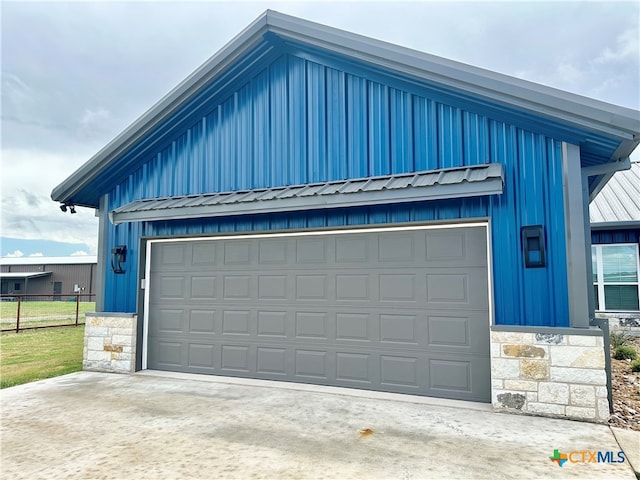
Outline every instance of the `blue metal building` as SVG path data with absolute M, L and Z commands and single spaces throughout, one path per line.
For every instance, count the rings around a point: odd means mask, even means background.
M 637 112 L 273 12 L 266 12 L 52 192 L 55 202 L 97 208 L 100 216 L 98 311 L 138 315 L 138 367 L 333 384 L 486 401 L 490 398 L 489 331 L 588 333 L 594 309 L 591 275 L 588 203 L 615 172 L 629 167 L 629 156 L 640 141 L 640 120 Z M 261 339 L 261 315 L 282 313 L 282 344 Z M 299 373 L 317 360 L 309 352 L 303 360 L 300 344 L 325 359 L 332 376 Z M 403 319 L 388 317 L 390 304 L 407 315 L 407 338 L 385 337 L 386 328 L 402 330 Z M 321 262 L 301 253 L 316 238 L 324 239 L 313 247 L 332 259 Z M 467 354 L 485 361 L 480 373 L 460 358 Z M 305 315 L 313 313 L 328 321 L 318 330 Z M 272 280 L 273 297 L 262 295 L 265 274 Z M 358 376 L 360 359 L 378 380 Z M 249 352 L 234 368 L 232 355 L 242 350 Z M 483 326 L 476 334 L 471 317 L 479 313 Z M 412 353 L 409 343 L 439 354 Z M 312 271 L 323 272 L 317 284 L 310 280 Z M 315 290 L 327 294 L 308 304 Z M 197 291 L 213 301 L 199 303 Z M 342 242 L 350 234 L 356 248 Z M 278 253 L 286 266 L 276 268 Z M 220 340 L 200 341 L 209 334 Z M 314 336 L 329 342 L 311 343 Z M 249 335 L 244 345 L 237 335 Z M 363 248 L 362 265 L 355 266 Z M 368 352 L 362 342 L 375 344 Z

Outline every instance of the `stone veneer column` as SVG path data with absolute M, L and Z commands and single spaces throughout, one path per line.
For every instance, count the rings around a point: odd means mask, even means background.
M 83 370 L 121 373 L 135 373 L 137 315 L 133 314 L 109 313 L 87 313 L 86 318 L 84 342 L 83 365 Z
M 604 341 L 600 329 L 588 329 L 584 335 L 506 331 L 491 331 L 492 401 L 494 408 L 514 412 L 601 422 L 606 422 L 610 416 L 605 365 Z

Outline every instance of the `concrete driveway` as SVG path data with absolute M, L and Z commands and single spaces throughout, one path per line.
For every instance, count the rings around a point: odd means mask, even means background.
M 24 479 L 150 478 L 155 479 L 200 478 L 212 479 L 365 478 L 414 479 L 439 478 L 489 479 L 568 478 L 636 479 L 628 463 L 566 463 L 561 467 L 549 459 L 557 448 L 559 452 L 586 451 L 617 452 L 621 449 L 607 426 L 578 422 L 492 413 L 489 406 L 341 389 L 251 381 L 224 381 L 187 375 L 159 376 L 152 374 L 122 375 L 83 372 L 2 390 L 1 394 L 1 478 Z

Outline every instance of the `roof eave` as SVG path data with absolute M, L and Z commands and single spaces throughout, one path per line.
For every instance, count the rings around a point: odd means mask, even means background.
M 592 223 L 589 225 L 591 230 L 611 230 L 626 229 L 624 230 L 633 229 L 640 229 L 640 220 L 630 220 L 628 221 L 600 222 Z

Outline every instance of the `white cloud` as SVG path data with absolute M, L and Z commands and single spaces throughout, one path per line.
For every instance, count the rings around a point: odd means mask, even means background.
M 89 135 L 100 134 L 100 132 L 111 131 L 114 127 L 114 119 L 110 111 L 102 107 L 95 109 L 85 108 L 79 121 L 80 133 L 85 136 Z
M 17 250 L 13 251 L 15 252 L 7 253 L 6 257 L 11 258 L 17 258 L 25 256 L 23 252 L 19 250 Z
M 633 28 L 629 28 L 618 35 L 616 39 L 616 45 L 613 47 L 606 47 L 598 56 L 594 58 L 593 63 L 597 64 L 618 63 L 630 61 L 637 62 L 640 54 L 639 47 L 640 30 L 637 25 Z
M 39 252 L 30 254 L 29 253 L 29 257 L 42 257 L 45 255 L 42 252 Z
M 78 251 L 71 253 L 70 257 L 71 256 L 85 256 L 89 255 L 88 253 L 82 250 L 78 250 Z

